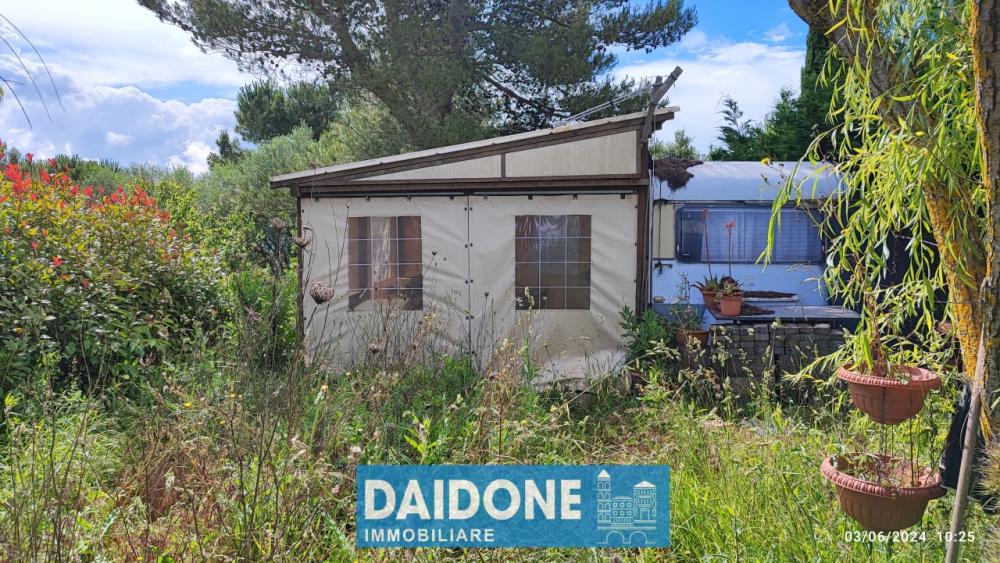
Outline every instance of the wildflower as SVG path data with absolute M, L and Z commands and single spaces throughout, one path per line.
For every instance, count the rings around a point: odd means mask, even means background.
M 57 166 L 57 162 L 55 158 L 49 158 L 47 162 L 48 162 L 49 167 L 55 169 Z
M 186 401 L 184 404 L 184 407 L 189 409 L 193 407 L 193 405 L 190 401 Z
M 85 290 L 90 288 L 90 282 L 88 279 L 84 278 L 81 281 L 81 285 Z
M 31 243 L 31 245 L 32 249 L 37 251 L 39 247 L 39 243 L 38 242 L 33 240 Z
M 70 194 L 73 196 L 77 196 L 79 192 L 79 187 L 75 185 L 70 188 Z
M 84 195 L 88 197 L 92 197 L 94 193 L 93 188 L 90 186 L 85 186 L 83 190 Z
M 25 157 L 29 165 L 32 165 L 33 163 L 33 154 L 31 153 L 27 153 L 26 152 Z
M 766 158 L 761 159 L 760 163 L 766 166 L 770 165 L 771 161 L 772 160 L 768 157 L 764 157 Z
M 62 265 L 64 261 L 59 255 L 53 257 L 51 262 L 53 267 L 57 268 Z

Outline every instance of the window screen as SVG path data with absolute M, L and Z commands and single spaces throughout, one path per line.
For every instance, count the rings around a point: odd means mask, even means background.
M 587 215 L 528 215 L 515 217 L 515 269 L 516 309 L 590 309 L 591 241 L 591 217 Z
M 349 217 L 348 223 L 349 295 L 349 308 L 353 309 L 372 299 L 397 302 L 403 310 L 422 310 L 422 270 L 421 225 L 420 216 L 394 216 L 390 217 Z
M 678 211 L 678 257 L 681 261 L 727 263 L 730 259 L 735 263 L 755 263 L 766 247 L 771 210 L 767 208 L 697 207 L 685 206 Z M 771 261 L 775 263 L 818 263 L 824 260 L 823 246 L 820 239 L 817 225 L 807 212 L 801 209 L 785 209 L 780 211 L 780 228 L 776 229 L 774 246 Z M 730 247 L 730 227 L 732 232 Z

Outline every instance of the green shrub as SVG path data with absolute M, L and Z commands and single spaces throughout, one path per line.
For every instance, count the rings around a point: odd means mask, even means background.
M 240 359 L 246 366 L 270 370 L 284 366 L 298 348 L 296 330 L 298 315 L 297 301 L 298 293 L 298 278 L 294 269 L 277 276 L 267 268 L 252 266 L 229 276 L 226 287 L 232 309 L 230 331 L 235 337 Z
M 218 273 L 161 206 L 140 187 L 110 191 L 75 184 L 63 173 L 53 171 L 55 161 L 48 164 L 8 165 L 0 182 L 0 314 L 0 391 L 5 392 L 37 375 L 52 376 L 61 383 L 75 383 L 85 391 L 130 380 L 161 359 L 170 348 L 182 343 L 193 331 L 213 328 L 218 321 Z
M 674 330 L 666 321 L 663 316 L 650 309 L 639 315 L 626 306 L 621 311 L 621 324 L 623 340 L 627 348 L 627 363 L 640 369 L 644 369 L 654 366 L 662 367 L 667 360 L 673 357 L 672 350 L 667 343 L 673 342 Z

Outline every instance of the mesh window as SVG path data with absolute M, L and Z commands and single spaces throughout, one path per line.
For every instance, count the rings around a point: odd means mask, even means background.
M 516 308 L 520 310 L 533 309 L 557 310 L 590 309 L 591 242 L 591 217 L 587 215 L 528 215 L 515 217 L 515 270 Z
M 421 225 L 419 216 L 394 216 L 390 217 L 349 217 L 348 223 L 349 295 L 349 309 L 353 310 L 360 305 L 373 299 L 398 303 L 403 310 L 422 310 L 422 266 Z

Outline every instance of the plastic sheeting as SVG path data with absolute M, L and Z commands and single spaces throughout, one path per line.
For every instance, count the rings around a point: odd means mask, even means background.
M 373 344 L 383 353 L 396 353 L 415 343 L 444 351 L 470 351 L 484 367 L 502 342 L 526 344 L 538 373 L 535 384 L 581 388 L 591 378 L 617 367 L 625 357 L 620 340 L 620 311 L 623 305 L 635 306 L 636 286 L 637 194 L 622 194 L 437 196 L 301 199 L 303 227 L 313 242 L 303 252 L 303 287 L 320 280 L 335 289 L 335 299 L 319 306 L 307 294 L 303 306 L 307 348 L 311 356 L 335 369 L 348 369 L 363 361 Z M 590 310 L 515 310 L 515 217 L 519 215 L 589 215 L 591 219 Z M 423 275 L 423 311 L 404 311 L 378 299 L 371 307 L 348 310 L 347 217 L 352 216 L 384 217 L 414 215 L 421 216 Z

